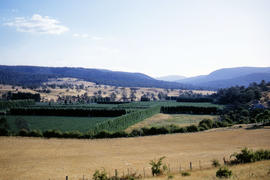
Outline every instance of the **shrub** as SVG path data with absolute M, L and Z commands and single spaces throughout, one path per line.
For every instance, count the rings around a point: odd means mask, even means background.
M 214 123 L 213 124 L 213 120 L 209 119 L 203 119 L 203 120 L 199 122 L 199 126 L 202 126 L 203 125 L 207 127 L 207 129 L 211 129 L 212 128 Z
M 195 125 L 191 125 L 187 127 L 187 132 L 198 132 L 199 130 L 197 126 Z
M 59 130 L 46 130 L 43 134 L 43 136 L 48 138 L 55 137 L 63 137 L 63 135 L 61 131 Z
M 177 128 L 172 131 L 172 133 L 183 133 L 187 132 L 187 128 L 185 127 L 179 127 L 181 128 Z
M 248 149 L 249 148 L 245 148 L 243 149 L 242 149 L 240 153 L 235 153 L 232 155 L 231 156 L 231 157 L 235 157 L 235 161 L 234 159 L 233 163 L 245 163 L 254 162 L 255 160 L 253 151 Z
M 184 176 L 190 176 L 191 175 L 190 172 L 182 172 L 181 175 Z
M 216 177 L 221 178 L 228 178 L 232 176 L 232 171 L 230 170 L 226 167 L 223 167 L 219 168 L 219 169 L 216 173 Z
M 270 150 L 258 150 L 254 152 L 254 151 L 247 148 L 243 148 L 240 153 L 235 153 L 230 156 L 236 158 L 230 162 L 233 164 L 246 163 L 258 161 L 265 160 L 269 160 L 270 158 Z
M 42 137 L 43 135 L 41 131 L 39 130 L 33 130 L 29 132 L 28 135 L 28 136 L 35 137 Z
M 77 131 L 69 131 L 71 132 L 67 132 L 63 133 L 63 137 L 66 138 L 81 138 L 83 136 L 81 132 Z
M 9 135 L 9 131 L 8 130 L 4 128 L 0 128 L 0 136 L 8 136 Z
M 210 128 L 206 125 L 208 124 L 203 123 L 201 124 L 200 124 L 198 128 L 199 128 L 199 132 L 200 131 L 208 130 Z
M 111 138 L 125 137 L 129 136 L 128 135 L 126 132 L 122 131 L 117 131 L 119 132 L 113 132 L 115 133 L 111 134 Z
M 95 135 L 93 136 L 96 138 L 110 138 L 111 137 L 111 133 L 108 131 L 104 130 L 99 132 Z
M 29 133 L 27 129 L 21 129 L 19 132 L 19 136 L 28 136 Z
M 133 129 L 129 134 L 130 137 L 143 136 L 144 134 L 142 130 L 140 129 Z
M 167 166 L 162 164 L 162 160 L 166 157 L 164 156 L 160 158 L 156 161 L 152 160 L 151 160 L 149 164 L 151 165 L 151 167 L 152 175 L 155 176 L 155 175 L 157 176 L 163 174 L 165 170 L 166 171 L 167 170 Z
M 220 165 L 219 161 L 217 159 L 213 159 L 212 162 L 212 166 L 215 167 L 219 167 Z
M 96 170 L 94 174 L 93 173 L 93 178 L 91 179 L 96 180 L 108 180 L 109 179 L 106 171 L 104 170 L 106 169 L 101 169 L 103 170 Z

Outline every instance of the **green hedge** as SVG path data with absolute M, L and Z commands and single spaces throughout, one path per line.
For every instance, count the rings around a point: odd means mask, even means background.
M 102 130 L 107 130 L 111 132 L 121 131 L 124 130 L 130 126 L 135 124 L 160 112 L 160 106 L 155 106 L 157 107 L 154 107 L 142 110 L 138 110 L 130 113 L 113 119 L 102 123 L 98 124 L 95 130 L 97 132 L 101 131 Z
M 219 108 L 215 107 L 203 107 L 187 106 L 162 106 L 161 109 L 161 113 L 174 114 L 184 113 L 185 114 L 218 114 L 219 112 Z
M 92 109 L 86 108 L 82 109 L 74 108 L 52 108 L 44 107 L 46 108 L 38 107 L 31 107 L 29 108 L 14 108 L 10 109 L 10 114 L 13 115 L 30 115 L 59 116 L 69 116 L 94 117 L 114 117 L 121 116 L 127 113 L 125 109 Z
M 14 100 L 0 101 L 0 109 L 4 109 L 15 108 L 25 106 L 34 105 L 35 103 L 35 101 L 30 99 L 26 99 L 28 100 Z

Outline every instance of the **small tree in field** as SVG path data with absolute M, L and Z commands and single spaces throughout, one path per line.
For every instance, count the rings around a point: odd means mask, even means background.
M 155 175 L 157 176 L 163 174 L 165 170 L 166 171 L 167 170 L 167 166 L 165 165 L 163 165 L 162 160 L 166 157 L 164 156 L 160 158 L 156 161 L 152 160 L 151 160 L 149 164 L 153 167 L 151 167 L 152 173 L 152 175 L 155 176 Z

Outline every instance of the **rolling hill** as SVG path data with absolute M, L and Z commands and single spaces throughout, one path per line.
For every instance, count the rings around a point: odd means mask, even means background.
M 226 68 L 217 70 L 213 72 L 208 75 L 203 75 L 184 79 L 178 80 L 177 81 L 177 82 L 190 84 L 201 87 L 213 89 L 224 88 L 237 85 L 242 85 L 246 86 L 250 84 L 252 82 L 260 82 L 261 80 L 270 81 L 270 67 L 238 67 L 236 68 Z
M 174 82 L 178 80 L 181 80 L 186 78 L 188 77 L 177 75 L 171 75 L 167 76 L 158 77 L 155 79 L 160 80 Z
M 49 78 L 59 78 L 68 77 L 81 79 L 86 81 L 93 82 L 97 84 L 102 84 L 107 85 L 129 87 L 150 87 L 163 88 L 184 89 L 188 89 L 193 87 L 191 86 L 175 82 L 172 82 L 157 80 L 151 77 L 141 73 L 134 73 L 115 71 L 106 70 L 98 69 L 76 68 L 66 67 L 50 67 L 28 66 L 6 66 L 0 65 L 0 84 L 19 85 L 21 86 L 34 87 L 40 86 L 42 83 L 47 82 Z

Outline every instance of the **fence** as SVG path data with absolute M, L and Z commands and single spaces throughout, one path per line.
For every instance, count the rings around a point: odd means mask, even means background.
M 173 174 L 182 173 L 180 172 L 189 171 L 202 170 L 213 167 L 212 166 L 212 162 L 208 160 L 208 161 L 203 160 L 193 161 L 188 162 L 188 161 L 175 160 L 173 161 L 164 161 L 163 165 L 164 164 L 166 164 L 168 169 L 167 172 Z M 109 177 L 113 177 L 114 176 L 119 177 L 123 177 L 135 174 L 141 178 L 142 179 L 152 177 L 151 165 L 140 168 L 136 168 L 128 167 L 124 169 L 123 168 L 119 169 L 105 169 L 106 172 Z M 61 180 L 92 180 L 93 174 L 89 173 L 90 174 L 81 175 L 80 177 L 76 176 L 67 176 L 62 178 Z M 216 159 L 220 162 L 224 162 L 224 158 L 220 159 Z M 52 178 L 48 180 L 59 180 L 61 179 Z

